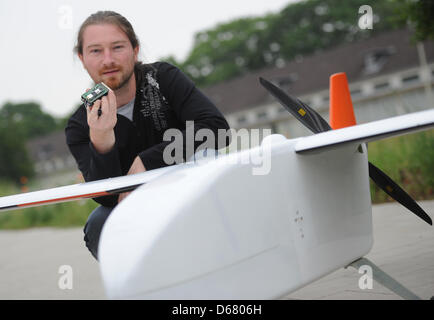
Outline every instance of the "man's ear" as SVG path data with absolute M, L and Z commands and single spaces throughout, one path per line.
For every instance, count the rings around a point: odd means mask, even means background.
M 78 53 L 78 56 L 82 64 L 83 68 L 87 71 L 87 69 L 84 62 L 83 54 Z
M 133 49 L 134 53 L 134 59 L 136 63 L 138 60 L 138 58 L 139 46 L 137 46 Z

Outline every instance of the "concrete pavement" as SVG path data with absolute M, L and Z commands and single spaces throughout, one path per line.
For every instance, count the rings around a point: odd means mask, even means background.
M 98 265 L 84 246 L 82 228 L 62 229 L 41 228 L 21 231 L 12 231 L 0 230 L 0 299 L 106 299 Z M 434 295 L 434 229 L 396 203 L 377 205 L 373 207 L 374 241 L 373 249 L 366 257 L 423 299 L 428 299 Z M 401 298 L 374 281 L 372 289 L 361 290 L 358 285 L 361 275 L 353 268 L 339 270 L 284 297 L 281 299 L 399 299 Z M 71 266 L 73 289 L 61 289 L 58 284 L 65 276 L 60 267 Z M 418 202 L 434 219 L 434 201 Z
M 366 257 L 376 265 L 422 299 L 430 299 L 434 294 L 434 227 L 429 225 L 400 205 L 395 202 L 373 206 L 373 221 L 374 243 L 372 250 Z M 379 300 L 388 299 L 393 300 L 401 298 L 386 288 L 374 281 L 372 289 L 359 289 L 359 280 L 362 276 L 356 269 L 351 268 L 341 269 L 282 298 L 285 299 L 323 299 L 332 300 L 336 299 Z M 420 201 L 419 205 L 434 219 L 434 201 Z
M 98 264 L 85 247 L 83 239 L 83 233 L 81 228 L 61 229 L 40 228 L 31 230 L 15 231 L 0 231 L 0 299 L 106 299 L 99 271 Z M 66 265 L 72 267 L 72 289 L 60 289 L 59 282 L 67 275 L 61 267 Z

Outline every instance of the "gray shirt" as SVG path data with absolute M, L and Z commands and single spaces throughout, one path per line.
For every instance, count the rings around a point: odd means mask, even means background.
M 131 101 L 124 105 L 118 108 L 117 109 L 117 113 L 122 115 L 126 117 L 131 121 L 133 120 L 133 111 L 135 99 L 135 96 Z

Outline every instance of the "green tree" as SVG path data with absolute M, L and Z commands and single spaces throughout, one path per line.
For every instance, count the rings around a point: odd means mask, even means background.
M 415 40 L 419 41 L 430 40 L 428 39 L 434 40 L 434 1 L 430 0 L 406 0 L 402 6 L 404 15 L 404 19 L 405 17 L 414 30 L 414 36 Z
M 24 176 L 28 178 L 32 177 L 34 173 L 33 165 L 30 160 L 26 148 L 26 140 L 24 134 L 24 130 L 19 129 L 11 122 L 5 121 L 5 119 L 0 119 L 0 180 L 5 180 L 12 181 L 16 183 L 20 182 L 20 178 Z
M 19 103 L 15 104 L 9 102 L 4 104 L 0 111 L 0 118 L 7 122 L 14 131 L 21 131 L 25 139 L 33 138 L 39 136 L 44 135 L 53 131 L 57 128 L 56 119 L 49 114 L 42 111 L 41 106 L 35 102 Z
M 274 18 L 273 14 L 266 17 L 237 19 L 231 22 L 219 25 L 213 29 L 197 33 L 194 40 L 194 46 L 186 60 L 182 64 L 182 68 L 200 85 L 205 85 L 219 82 L 238 75 L 262 65 L 260 60 L 258 63 L 258 49 L 257 44 L 265 30 Z
M 23 176 L 29 178 L 34 175 L 34 169 L 26 148 L 26 144 L 29 139 L 46 134 L 55 130 L 58 127 L 56 119 L 47 113 L 43 112 L 39 104 L 32 102 L 26 103 L 6 103 L 0 109 L 0 179 L 13 181 L 18 183 Z
M 384 31 L 404 27 L 406 23 L 405 19 L 398 10 L 403 10 L 402 6 L 397 6 L 395 1 L 389 0 L 308 0 L 290 4 L 280 12 L 259 17 L 242 18 L 218 25 L 211 29 L 199 32 L 195 36 L 194 45 L 187 59 L 178 65 L 200 86 L 206 86 L 226 80 L 250 71 L 269 66 L 281 66 L 287 61 L 297 57 L 309 54 L 341 44 L 369 37 Z M 362 5 L 369 5 L 373 8 L 374 20 L 374 29 L 361 30 L 358 26 L 358 21 L 361 15 L 357 12 Z
M 292 59 L 299 55 L 308 54 L 342 44 L 370 37 L 384 31 L 405 26 L 405 21 L 395 19 L 397 12 L 394 2 L 387 0 L 376 1 L 362 0 L 349 0 L 345 1 L 335 0 L 310 0 L 290 5 L 283 9 L 270 27 L 262 40 L 264 43 L 261 47 L 265 49 L 275 42 L 282 48 L 273 53 L 269 48 L 263 54 L 269 54 L 273 57 L 266 64 L 273 64 L 279 57 L 288 60 Z M 359 29 L 358 22 L 360 15 L 358 10 L 363 5 L 371 6 L 374 18 L 373 29 Z

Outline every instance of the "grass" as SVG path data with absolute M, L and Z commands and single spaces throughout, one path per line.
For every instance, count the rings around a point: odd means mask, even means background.
M 369 160 L 387 174 L 416 200 L 423 200 L 434 199 L 434 129 L 374 142 L 369 144 Z M 0 229 L 22 229 L 34 227 L 71 227 L 84 226 L 89 214 L 98 204 L 92 200 L 82 200 L 4 212 L 0 213 Z M 371 181 L 371 197 L 373 203 L 378 203 L 394 201 Z M 11 184 L 0 181 L 0 196 L 19 193 L 21 189 Z
M 396 182 L 411 196 L 416 200 L 423 200 L 434 199 L 434 130 L 430 130 L 408 135 L 400 136 L 370 143 L 368 147 L 369 161 L 382 170 Z M 380 189 L 371 181 L 371 197 L 373 203 L 378 203 L 395 201 Z
M 29 208 L 3 212 L 0 213 L 0 229 L 23 229 L 35 227 L 57 227 L 62 228 L 84 226 L 91 211 L 99 205 L 96 202 L 89 199 L 84 200 L 74 201 Z M 0 196 L 15 194 L 20 192 L 19 188 L 9 183 L 0 182 Z
M 34 227 L 62 227 L 60 228 L 84 226 L 91 211 L 98 206 L 93 200 L 79 200 L 81 201 L 66 203 L 62 203 L 50 205 L 17 210 L 3 213 L 0 216 L 0 229 L 24 229 Z

